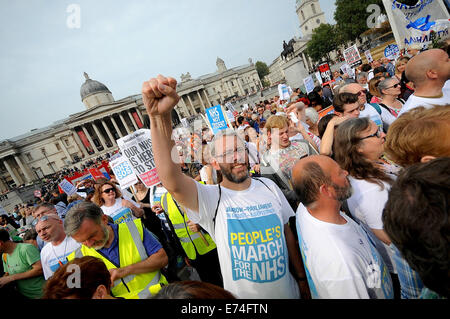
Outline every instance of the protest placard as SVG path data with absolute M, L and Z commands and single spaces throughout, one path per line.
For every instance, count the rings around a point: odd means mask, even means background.
M 131 164 L 128 162 L 127 158 L 123 156 L 120 156 L 109 162 L 109 164 L 115 175 L 118 182 L 119 182 L 121 189 L 125 189 L 137 183 L 138 179 L 136 175 L 133 171 Z
M 387 45 L 384 51 L 384 56 L 390 60 L 396 60 L 400 55 L 400 51 L 397 45 L 393 44 Z
M 231 102 L 227 102 L 225 105 L 228 109 L 229 111 L 233 112 L 235 111 L 235 107 L 234 106 Z
M 356 44 L 344 50 L 344 57 L 347 64 L 352 68 L 358 65 L 362 64 L 362 60 L 357 47 Z
M 317 80 L 320 84 L 321 85 L 323 84 L 323 80 L 322 79 L 321 74 L 318 70 L 318 72 L 315 72 L 315 76 Z
M 407 5 L 395 0 L 382 0 L 396 41 L 400 48 L 405 48 L 413 44 L 418 44 L 422 46 L 428 45 L 435 39 L 444 39 L 449 37 L 450 16 L 443 0 L 417 0 L 416 5 Z
M 140 129 L 118 140 L 117 143 L 122 153 L 127 159 L 131 165 L 133 171 L 147 188 L 159 183 L 160 181 L 156 169 L 152 149 L 152 144 L 150 130 L 148 129 Z
M 217 134 L 220 130 L 226 129 L 228 127 L 226 115 L 224 113 L 222 106 L 219 104 L 217 105 L 206 109 L 206 113 L 208 121 L 213 132 L 213 134 Z
M 94 179 L 95 180 L 97 180 L 101 178 L 105 178 L 105 176 L 99 169 L 95 168 L 90 168 L 92 169 L 88 169 L 88 171 Z
M 373 62 L 373 58 L 371 54 L 370 50 L 366 50 L 364 53 L 368 62 L 368 63 L 372 63 Z
M 77 192 L 77 188 L 71 183 L 68 180 L 64 179 L 57 185 L 69 196 L 70 196 Z
M 308 94 L 313 91 L 315 86 L 314 85 L 314 81 L 312 77 L 313 76 L 309 76 L 303 79 L 303 80 L 307 94 Z
M 286 84 L 279 84 L 278 87 L 278 91 L 280 98 L 280 100 L 289 100 L 291 93 L 292 95 L 292 89 L 290 92 L 289 88 L 290 89 Z
M 319 70 L 322 81 L 321 81 L 323 84 L 328 82 L 332 81 L 332 75 L 329 64 L 327 63 L 323 63 L 319 65 Z

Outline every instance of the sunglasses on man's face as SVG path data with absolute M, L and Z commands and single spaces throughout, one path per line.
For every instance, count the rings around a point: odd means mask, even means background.
M 113 188 L 110 188 L 103 190 L 103 193 L 107 193 L 107 194 L 111 192 L 111 191 L 115 192 L 115 189 Z

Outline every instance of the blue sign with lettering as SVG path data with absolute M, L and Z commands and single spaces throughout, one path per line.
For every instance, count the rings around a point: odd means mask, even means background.
M 389 60 L 394 60 L 395 58 L 399 56 L 400 52 L 398 46 L 394 44 L 390 44 L 385 48 L 384 53 L 385 57 L 391 59 Z
M 206 112 L 207 118 L 210 124 L 214 134 L 216 134 L 221 130 L 225 129 L 228 127 L 226 119 L 221 106 L 220 104 L 217 105 L 206 109 Z

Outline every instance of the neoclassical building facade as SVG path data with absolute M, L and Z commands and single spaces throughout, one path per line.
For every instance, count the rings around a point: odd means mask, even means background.
M 118 149 L 116 140 L 133 132 L 149 123 L 140 93 L 116 101 L 112 94 L 104 84 L 90 78 L 84 72 L 85 82 L 81 85 L 80 92 L 81 100 L 86 109 L 56 122 L 49 126 L 31 131 L 16 137 L 0 141 L 0 193 L 23 184 L 28 184 L 45 176 L 56 172 L 66 167 L 71 167 L 72 163 L 80 159 L 84 161 Z M 249 58 L 249 64 L 233 68 L 227 69 L 223 60 L 218 58 L 216 63 L 218 68 L 216 72 L 192 79 L 189 73 L 182 74 L 180 82 L 177 86 L 177 91 L 181 98 L 172 117 L 174 124 L 178 124 L 181 118 L 187 118 L 202 113 L 210 106 L 221 104 L 234 97 L 245 96 L 262 88 L 255 66 Z
M 218 57 L 216 63 L 217 71 L 213 73 L 204 75 L 193 80 L 189 72 L 181 75 L 181 81 L 177 86 L 177 91 L 181 98 L 175 109 L 180 118 L 186 118 L 200 113 L 204 113 L 206 108 L 219 104 L 223 104 L 235 97 L 241 97 L 246 96 L 261 89 L 262 85 L 254 64 L 250 58 L 248 64 L 228 69 L 227 68 L 224 61 Z

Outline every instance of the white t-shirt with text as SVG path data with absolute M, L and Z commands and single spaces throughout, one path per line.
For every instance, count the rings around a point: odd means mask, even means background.
M 382 213 L 385 205 L 387 201 L 390 188 L 389 184 L 383 181 L 384 189 L 383 189 L 377 184 L 349 176 L 349 178 L 353 191 L 352 196 L 346 200 L 351 214 L 367 232 L 373 233 L 371 229 L 383 230 Z M 377 249 L 381 254 L 386 265 L 391 273 L 397 273 L 393 257 L 394 253 L 391 248 L 380 240 L 374 235 L 374 239 Z
M 294 212 L 278 187 L 271 180 L 260 178 L 268 187 L 260 181 L 253 179 L 249 188 L 242 191 L 234 191 L 221 186 L 221 196 L 214 228 L 213 218 L 219 199 L 218 185 L 204 185 L 196 183 L 198 192 L 199 212 L 187 211 L 189 219 L 201 225 L 211 236 L 215 240 L 225 289 L 229 291 L 239 298 L 260 299 L 295 299 L 300 297 L 298 285 L 289 271 L 289 259 L 284 230 L 284 226 L 288 223 L 289 217 L 294 216 Z
M 301 203 L 297 210 L 297 229 L 300 248 L 312 299 L 393 299 L 393 291 L 391 279 L 385 265 L 370 236 L 361 227 L 345 214 L 340 214 L 347 222 L 341 225 L 324 222 L 312 216 Z
M 49 242 L 45 244 L 40 253 L 43 272 L 44 276 L 46 280 L 51 277 L 54 273 L 61 265 L 67 263 L 66 257 L 81 246 L 81 244 L 75 241 L 72 237 L 66 236 L 64 240 L 60 244 L 56 246 Z
M 104 205 L 100 207 L 104 213 L 112 218 L 115 224 L 119 224 L 123 222 L 128 222 L 133 220 L 136 219 L 131 209 L 122 205 L 122 198 L 116 198 L 116 200 L 113 206 L 108 207 Z
M 393 289 L 391 279 L 382 258 L 368 234 L 356 223 L 342 212 L 341 215 L 347 222 L 341 225 L 324 222 L 312 216 L 301 203 L 297 210 L 296 222 L 300 248 L 312 298 L 319 299 L 393 299 Z

